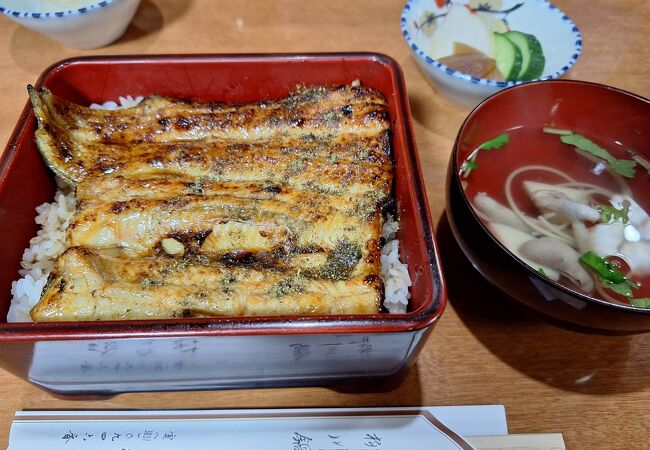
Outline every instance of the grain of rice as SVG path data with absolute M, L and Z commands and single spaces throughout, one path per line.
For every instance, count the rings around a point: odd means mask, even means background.
M 382 228 L 382 237 L 386 240 L 386 244 L 382 248 L 380 259 L 381 271 L 381 277 L 384 282 L 385 288 L 385 294 L 384 307 L 391 313 L 406 313 L 408 302 L 410 296 L 409 288 L 412 284 L 408 270 L 408 265 L 401 262 L 399 256 L 399 241 L 396 236 L 400 224 L 391 216 L 389 216 Z
M 75 211 L 76 202 L 73 190 L 69 188 L 64 188 L 56 191 L 53 203 L 44 203 L 36 208 L 37 215 L 35 222 L 42 226 L 35 237 L 30 240 L 30 247 L 24 251 L 19 272 L 21 278 L 13 282 L 11 287 L 12 299 L 7 317 L 7 322 L 28 322 L 32 320 L 29 314 L 31 309 L 39 300 L 47 279 L 56 259 L 65 249 L 65 231 Z
M 91 109 L 95 109 L 118 110 L 133 107 L 139 104 L 144 98 L 143 96 L 136 96 L 135 98 L 129 95 L 125 97 L 119 97 L 118 101 L 119 104 L 113 101 L 107 101 L 102 104 L 92 103 L 90 106 Z

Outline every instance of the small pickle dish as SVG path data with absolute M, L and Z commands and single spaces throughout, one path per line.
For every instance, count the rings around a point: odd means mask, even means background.
M 379 314 L 311 316 L 184 318 L 169 320 L 36 323 L 7 323 L 6 316 L 11 303 L 11 282 L 17 279 L 22 254 L 37 231 L 35 207 L 53 199 L 56 183 L 34 143 L 36 123 L 31 104 L 27 103 L 0 161 L 0 228 L 3 232 L 0 266 L 0 367 L 46 390 L 61 394 L 114 394 L 124 392 L 313 385 L 324 385 L 364 379 L 395 379 L 412 365 L 444 309 L 447 300 L 414 138 L 407 96 L 401 69 L 395 61 L 385 55 L 366 53 L 335 54 L 211 55 L 90 57 L 64 60 L 45 71 L 34 86 L 47 88 L 60 97 L 83 105 L 110 100 L 126 95 L 154 95 L 233 102 L 281 98 L 300 85 L 349 85 L 356 80 L 381 92 L 387 100 L 392 134 L 392 149 L 395 162 L 394 197 L 400 222 L 399 236 L 401 259 L 408 264 L 412 281 L 410 303 L 405 314 Z

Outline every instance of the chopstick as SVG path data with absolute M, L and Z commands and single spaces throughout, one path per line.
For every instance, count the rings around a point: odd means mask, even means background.
M 537 433 L 535 434 L 514 434 L 499 436 L 476 436 L 466 437 L 464 438 L 479 450 L 566 450 L 563 439 L 562 434 L 558 433 Z

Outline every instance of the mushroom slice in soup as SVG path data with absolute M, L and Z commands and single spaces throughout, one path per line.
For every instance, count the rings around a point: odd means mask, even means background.
M 487 219 L 491 222 L 503 224 L 526 232 L 530 231 L 530 229 L 511 209 L 501 204 L 485 193 L 481 192 L 474 197 L 474 205 L 477 210 L 487 217 Z
M 546 264 L 540 264 L 530 259 L 520 251 L 522 245 L 536 238 L 530 234 L 504 224 L 494 223 L 490 223 L 488 227 L 498 240 L 512 253 L 532 268 L 542 271 L 545 276 L 556 281 L 560 279 L 560 273 Z
M 635 276 L 642 276 L 650 274 L 650 242 L 646 241 L 640 241 L 638 242 L 627 242 L 622 245 L 620 251 Z
M 525 191 L 531 199 L 541 192 L 554 192 L 563 194 L 568 198 L 576 202 L 586 204 L 590 201 L 588 195 L 584 190 L 544 183 L 527 180 L 522 183 Z
M 577 247 L 582 253 L 590 250 L 600 255 L 613 255 L 619 252 L 620 246 L 625 242 L 624 235 L 625 225 L 619 222 L 607 224 L 597 224 L 591 227 L 587 227 L 581 222 L 572 222 L 572 226 L 576 239 Z
M 543 211 L 551 211 L 562 215 L 571 221 L 583 221 L 594 222 L 600 220 L 600 215 L 599 211 L 584 203 L 578 202 L 573 200 L 560 191 L 536 191 L 531 197 L 536 206 Z
M 560 272 L 575 282 L 578 287 L 584 292 L 591 293 L 594 288 L 594 282 L 592 276 L 579 264 L 579 254 L 570 246 L 556 239 L 545 237 L 530 240 L 522 244 L 519 251 L 527 258 L 537 263 L 546 265 Z

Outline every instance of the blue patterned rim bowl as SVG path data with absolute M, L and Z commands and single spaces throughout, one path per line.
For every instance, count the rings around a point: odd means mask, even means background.
M 27 28 L 31 29 L 69 47 L 80 49 L 86 49 L 102 47 L 116 40 L 122 36 L 133 17 L 141 0 L 104 0 L 100 1 L 68 0 L 51 0 L 47 2 L 35 0 L 0 0 L 0 12 L 12 20 Z
M 471 108 L 487 97 L 503 89 L 531 81 L 548 80 L 558 78 L 568 71 L 576 62 L 582 50 L 582 39 L 579 29 L 562 11 L 546 0 L 409 0 L 402 11 L 401 20 L 402 33 L 418 65 L 429 81 L 440 94 L 453 103 L 462 107 Z M 541 43 L 546 59 L 543 75 L 538 79 L 526 81 L 502 81 L 474 77 L 448 67 L 427 55 L 426 50 L 431 41 L 430 36 L 443 19 L 451 3 L 466 4 L 475 13 L 480 14 L 487 20 L 495 23 L 491 26 L 533 34 Z
M 38 4 L 43 2 L 19 0 L 0 2 L 0 5 L 7 5 L 5 6 L 0 6 L 0 12 L 6 15 L 16 17 L 48 18 L 51 17 L 61 17 L 76 14 L 83 14 L 93 10 L 105 7 L 116 0 L 106 0 L 92 3 L 80 1 L 77 2 L 71 1 L 50 2 L 48 8 L 42 8 L 42 10 L 38 10 Z M 70 6 L 77 4 L 78 8 L 69 9 Z M 68 9 L 64 8 L 66 4 Z

